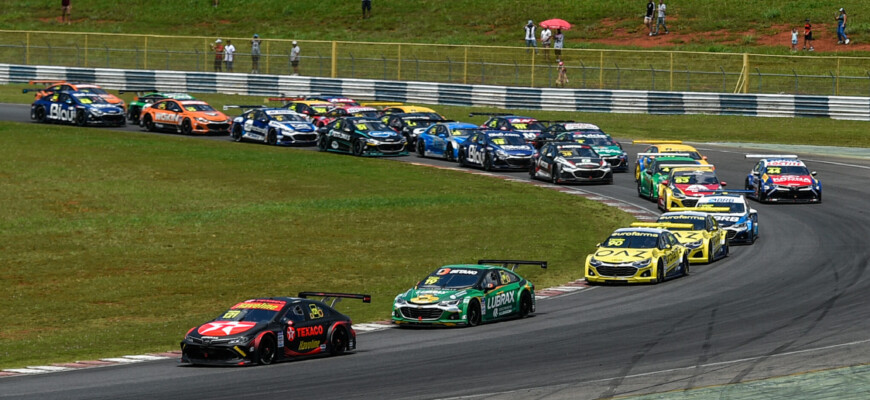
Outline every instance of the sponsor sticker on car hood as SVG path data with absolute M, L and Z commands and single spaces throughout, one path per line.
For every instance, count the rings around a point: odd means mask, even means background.
M 652 255 L 652 249 L 641 249 L 619 248 L 600 248 L 594 255 L 595 259 L 602 262 L 618 264 L 621 263 L 627 263 L 644 260 L 650 258 Z
M 721 188 L 718 184 L 701 185 L 703 184 L 676 184 L 675 186 L 684 193 L 688 195 L 699 195 L 703 193 L 710 193 Z
M 771 183 L 782 186 L 805 186 L 810 185 L 814 182 L 811 176 L 805 175 L 773 175 L 769 176 Z
M 213 336 L 220 337 L 234 335 L 247 331 L 257 325 L 257 322 L 235 321 L 214 321 L 202 325 L 197 329 L 197 333 L 204 336 Z

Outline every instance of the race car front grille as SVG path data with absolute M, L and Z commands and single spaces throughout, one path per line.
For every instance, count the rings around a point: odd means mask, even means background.
M 682 201 L 683 207 L 695 207 L 698 201 L 697 199 L 683 199 Z
M 396 153 L 400 152 L 404 150 L 405 146 L 403 143 L 396 143 L 394 144 L 382 144 L 377 146 L 377 147 L 380 152 L 387 153 Z
M 595 268 L 600 275 L 605 276 L 616 276 L 623 277 L 634 276 L 637 272 L 637 268 L 633 267 L 627 267 L 605 266 Z
M 522 168 L 526 168 L 530 165 L 530 161 L 532 161 L 528 158 L 509 158 L 505 161 L 509 167 Z
M 290 136 L 285 136 L 283 140 L 287 140 L 297 142 L 311 142 L 316 141 L 317 137 L 317 133 L 313 133 L 311 134 L 298 134 Z
M 422 308 L 402 307 L 401 309 L 402 315 L 406 318 L 413 319 L 434 320 L 440 318 L 443 313 L 443 310 L 436 308 Z
M 209 131 L 229 131 L 230 124 L 226 123 L 208 123 L 207 127 Z
M 573 174 L 576 178 L 585 179 L 600 179 L 605 176 L 606 172 L 601 170 L 578 170 L 573 172 Z
M 730 239 L 734 239 L 737 236 L 738 232 L 733 230 L 726 230 L 727 237 L 730 241 Z
M 785 188 L 781 187 L 777 189 L 771 197 L 780 198 L 786 200 L 803 200 L 808 201 L 817 198 L 816 194 L 810 189 L 807 185 L 806 187 L 791 187 Z
M 201 361 L 227 361 L 241 358 L 239 354 L 227 347 L 206 347 L 194 345 L 187 345 L 184 350 L 186 356 L 190 359 Z
M 606 161 L 612 166 L 620 166 L 622 163 L 620 158 L 616 157 L 611 157 L 613 158 L 605 158 Z

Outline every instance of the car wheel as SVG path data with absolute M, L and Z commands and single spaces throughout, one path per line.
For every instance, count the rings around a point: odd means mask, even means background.
M 454 151 L 452 147 L 453 146 L 448 146 L 445 151 L 445 157 L 447 160 L 448 161 L 452 162 L 456 161 L 454 155 Z
M 534 162 L 532 162 L 529 167 L 529 171 L 528 171 L 530 179 L 534 180 L 536 177 L 536 172 L 535 170 L 536 166 Z
M 722 256 L 723 258 L 728 256 L 730 252 L 730 247 L 728 243 L 727 238 L 726 241 L 723 245 L 722 250 Z
M 416 146 L 416 153 L 418 157 L 424 157 L 425 153 L 425 151 L 424 144 L 422 140 L 418 140 Z
M 467 165 L 465 161 L 465 156 L 461 148 L 460 149 L 458 152 L 458 162 L 460 166 L 464 167 L 468 166 Z
M 276 348 L 275 341 L 271 336 L 267 335 L 262 338 L 258 347 L 257 347 L 255 360 L 258 364 L 263 365 L 267 365 L 272 363 L 275 357 L 275 352 Z
M 339 326 L 335 328 L 329 341 L 330 345 L 330 354 L 334 355 L 338 355 L 343 354 L 347 350 L 349 341 L 348 334 L 344 327 Z
M 639 164 L 636 164 L 635 173 L 635 179 L 638 183 L 640 180 L 640 175 L 641 173 Z
M 150 114 L 146 114 L 144 118 L 144 125 L 147 131 L 153 131 L 155 130 L 155 126 L 153 122 L 152 116 Z
M 485 171 L 492 171 L 492 167 L 493 168 L 491 155 L 488 152 L 485 156 L 483 166 Z
M 637 193 L 640 198 L 645 198 L 645 197 L 642 192 L 641 184 L 639 181 L 637 184 Z
M 181 129 L 181 133 L 185 135 L 190 135 L 192 132 L 192 125 L 191 120 L 187 118 L 182 121 Z
M 242 129 L 241 125 L 237 124 L 234 124 L 230 135 L 232 139 L 233 140 L 237 142 L 241 141 L 242 137 Z
M 267 135 L 266 139 L 266 143 L 269 145 L 277 145 L 277 133 L 273 130 L 270 129 Z
M 470 301 L 467 307 L 466 315 L 467 321 L 467 326 L 471 327 L 479 325 L 481 321 L 481 312 L 479 300 L 475 299 Z
M 690 273 L 690 264 L 687 257 L 683 257 L 682 261 L 681 262 L 682 276 L 688 276 Z
M 131 107 L 128 109 L 127 118 L 131 124 L 138 124 L 139 122 L 139 111 L 138 107 Z
M 358 156 L 362 156 L 364 151 L 364 143 L 362 139 L 358 139 L 352 143 L 352 151 L 353 155 Z
M 551 174 L 551 183 L 558 185 L 560 182 L 559 176 L 561 172 L 559 165 L 554 165 Z
M 87 120 L 87 115 L 86 111 L 82 110 L 76 110 L 75 124 L 79 126 L 86 126 Z
M 614 181 L 613 177 L 613 173 L 612 173 L 604 180 L 605 184 L 612 185 Z
M 47 122 L 46 121 L 46 112 L 44 107 L 40 106 L 36 108 L 35 113 L 35 120 L 41 123 Z
M 317 143 L 317 147 L 319 151 L 323 152 L 327 151 L 329 143 L 328 140 L 325 135 L 320 135 L 318 138 Z
M 708 244 L 708 248 L 707 250 L 708 254 L 707 263 L 712 263 L 715 259 L 715 255 L 713 251 L 713 244 L 711 240 Z
M 665 276 L 664 275 L 664 260 L 659 258 L 656 273 L 656 283 L 660 283 L 664 281 Z
M 520 318 L 524 318 L 531 314 L 532 310 L 532 304 L 531 297 L 529 292 L 523 292 L 521 296 L 519 308 Z

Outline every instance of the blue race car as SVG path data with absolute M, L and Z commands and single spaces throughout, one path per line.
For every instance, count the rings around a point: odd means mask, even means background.
M 325 126 L 318 129 L 319 134 L 317 144 L 319 151 L 325 151 L 351 153 L 356 156 L 403 156 L 409 153 L 405 150 L 406 140 L 403 135 L 393 130 L 381 121 L 364 117 L 343 117 L 335 120 Z
M 238 141 L 246 140 L 257 141 L 272 145 L 316 145 L 317 135 L 316 127 L 303 115 L 284 108 L 256 108 L 247 111 L 233 119 L 230 135 L 233 140 Z
M 822 183 L 815 177 L 816 171 L 811 172 L 803 162 L 795 155 L 755 155 L 751 154 L 744 157 L 749 158 L 756 158 L 760 159 L 747 176 L 745 183 L 745 189 L 751 192 L 747 196 L 763 203 L 770 202 L 808 203 L 822 203 Z
M 417 155 L 421 157 L 432 157 L 443 158 L 449 161 L 457 161 L 459 152 L 459 145 L 465 141 L 470 135 L 479 131 L 479 128 L 474 124 L 458 122 L 450 122 L 448 123 L 440 123 L 430 126 L 417 137 L 416 146 Z
M 758 214 L 756 210 L 751 208 L 748 201 L 741 193 L 746 192 L 738 190 L 726 191 L 724 190 L 720 193 L 701 197 L 698 201 L 695 208 L 700 209 L 709 208 L 713 211 L 708 211 L 726 232 L 730 244 L 753 244 L 758 237 L 759 229 Z
M 507 114 L 489 114 L 492 115 L 481 127 L 483 129 L 490 129 L 497 130 L 518 132 L 522 134 L 527 142 L 532 143 L 536 141 L 546 128 L 543 124 L 536 119 L 530 117 Z M 484 114 L 482 113 L 471 113 L 470 116 Z
M 41 122 L 58 122 L 83 126 L 90 125 L 123 126 L 127 123 L 124 108 L 111 104 L 97 94 L 72 91 L 56 91 L 37 100 L 31 105 L 31 119 Z
M 528 170 L 533 156 L 536 151 L 533 145 L 527 143 L 522 133 L 517 132 L 484 130 L 476 132 L 460 144 L 457 158 L 461 166 L 479 166 L 488 171 L 495 169 L 505 169 Z

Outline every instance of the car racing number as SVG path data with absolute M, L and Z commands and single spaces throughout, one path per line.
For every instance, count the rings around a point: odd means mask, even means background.
M 323 317 L 324 313 L 322 309 L 315 304 L 309 304 L 309 317 L 312 319 L 318 319 Z

